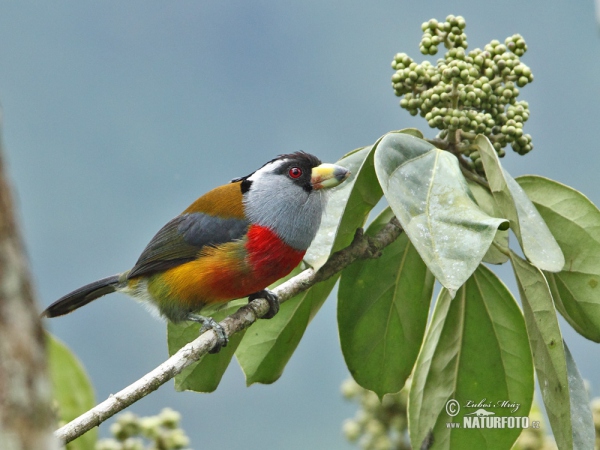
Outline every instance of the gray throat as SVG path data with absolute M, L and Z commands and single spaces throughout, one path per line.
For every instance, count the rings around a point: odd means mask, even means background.
M 298 250 L 307 250 L 315 236 L 320 225 L 322 213 L 327 199 L 321 190 L 308 192 L 294 186 L 294 195 L 290 195 L 290 186 L 280 186 L 280 189 L 275 189 L 271 186 L 260 186 L 260 183 L 254 183 L 251 190 L 246 193 L 244 201 L 246 215 L 250 222 L 270 229 L 274 232 L 288 245 Z

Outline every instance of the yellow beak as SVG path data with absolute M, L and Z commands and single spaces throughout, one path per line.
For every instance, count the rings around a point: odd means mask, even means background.
M 313 168 L 311 172 L 311 183 L 314 190 L 331 188 L 340 184 L 349 177 L 350 171 L 340 166 L 333 164 L 324 163 Z

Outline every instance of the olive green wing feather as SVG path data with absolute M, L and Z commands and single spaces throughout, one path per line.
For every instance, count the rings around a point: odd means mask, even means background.
M 129 273 L 128 278 L 157 273 L 193 260 L 197 257 L 200 251 L 207 246 L 214 246 L 240 239 L 246 234 L 249 226 L 249 221 L 232 218 L 225 219 L 202 213 L 190 213 L 180 215 L 169 222 L 156 234 L 144 250 L 136 263 Z

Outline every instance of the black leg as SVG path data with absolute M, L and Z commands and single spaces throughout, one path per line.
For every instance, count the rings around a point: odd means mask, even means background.
M 227 346 L 228 342 L 228 338 L 226 333 L 222 326 L 213 319 L 214 318 L 201 316 L 202 315 L 189 314 L 186 319 L 190 321 L 196 322 L 201 324 L 200 334 L 211 329 L 216 332 L 217 338 L 217 345 L 208 353 L 218 353 L 222 348 Z
M 248 298 L 249 302 L 259 298 L 263 298 L 267 300 L 269 304 L 270 308 L 266 315 L 261 318 L 266 319 L 270 319 L 274 317 L 278 312 L 280 308 L 280 303 L 277 295 L 273 292 L 267 289 L 251 294 Z

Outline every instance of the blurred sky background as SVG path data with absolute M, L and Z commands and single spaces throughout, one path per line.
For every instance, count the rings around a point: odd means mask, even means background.
M 531 116 L 525 131 L 533 135 L 534 151 L 523 158 L 509 150 L 502 163 L 515 176 L 532 172 L 553 178 L 584 192 L 598 205 L 600 156 L 598 107 L 600 103 L 600 36 L 593 1 L 377 1 L 180 1 L 47 2 L 1 2 L 0 7 L 0 96 L 7 163 L 13 180 L 41 308 L 80 285 L 130 268 L 156 230 L 207 190 L 252 171 L 277 154 L 302 149 L 332 163 L 351 149 L 370 144 L 389 130 L 417 126 L 433 137 L 425 122 L 401 110 L 390 86 L 392 56 L 401 50 L 422 61 L 418 47 L 421 22 L 454 14 L 466 17 L 469 49 L 520 32 L 530 48 L 522 59 L 533 71 L 536 81 L 522 90 L 521 98 L 530 102 Z M 154 415 L 167 405 L 181 412 L 194 449 L 349 449 L 339 430 L 344 419 L 353 416 L 357 407 L 342 400 L 338 386 L 348 376 L 339 347 L 335 316 L 335 298 L 331 298 L 314 320 L 280 380 L 273 385 L 246 388 L 241 370 L 233 363 L 216 394 L 175 393 L 171 382 L 129 409 L 140 415 Z M 139 378 L 166 358 L 165 326 L 133 301 L 112 294 L 68 316 L 47 321 L 46 326 L 78 354 L 94 382 L 99 402 Z M 563 333 L 585 379 L 589 380 L 593 395 L 600 395 L 600 347 L 576 335 L 563 321 Z M 508 266 L 499 271 L 516 293 Z

